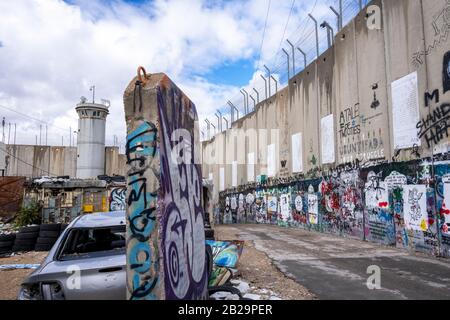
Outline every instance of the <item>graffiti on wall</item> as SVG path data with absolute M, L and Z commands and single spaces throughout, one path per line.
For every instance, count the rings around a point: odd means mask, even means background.
M 425 50 L 419 51 L 413 54 L 412 60 L 412 64 L 417 68 L 424 64 L 425 60 L 425 57 L 429 55 L 442 45 L 447 42 L 450 34 L 450 0 L 446 0 L 446 6 L 442 9 L 435 15 L 431 25 L 432 29 L 434 32 L 434 36 L 432 40 L 432 43 L 427 45 Z
M 212 250 L 214 264 L 219 267 L 235 268 L 243 251 L 244 241 L 235 240 L 229 241 L 222 241 L 206 240 L 206 244 L 210 246 Z
M 436 108 L 420 121 L 417 125 L 418 132 L 418 136 L 421 140 L 423 138 L 427 144 L 428 148 L 438 144 L 445 138 L 449 138 L 450 118 L 450 103 L 444 103 Z
M 166 299 L 194 299 L 207 298 L 207 275 L 205 253 L 204 215 L 202 204 L 202 176 L 195 145 L 199 143 L 195 125 L 197 118 L 197 114 L 194 104 L 166 77 L 161 82 L 157 90 L 158 110 L 160 129 L 160 150 L 161 172 L 160 180 L 159 209 L 161 211 L 162 253 L 164 260 L 165 290 Z
M 157 194 L 157 189 L 149 190 L 148 173 L 149 168 L 154 168 L 154 161 L 157 154 L 157 148 L 154 143 L 157 141 L 157 130 L 155 125 L 149 122 L 142 122 L 136 129 L 128 134 L 127 138 L 126 151 L 127 163 L 130 169 L 127 174 L 127 181 L 129 190 L 127 199 L 128 211 L 127 217 L 128 221 L 127 236 L 127 285 L 129 294 L 131 299 L 157 299 L 154 292 L 159 280 L 159 266 L 158 245 L 150 242 L 152 235 L 156 230 L 155 223 L 155 218 Z
M 449 91 L 450 91 L 450 51 L 449 51 L 444 55 L 443 64 L 443 90 L 444 94 Z
M 426 198 L 426 185 L 408 185 L 403 187 L 404 218 L 406 228 L 411 230 L 426 231 L 428 227 L 427 217 Z
M 350 136 L 357 135 L 361 133 L 360 121 L 359 102 L 352 107 L 346 109 L 340 113 L 339 120 L 339 138 L 346 138 Z
M 126 206 L 126 188 L 115 188 L 111 190 L 109 205 L 109 210 L 112 211 L 118 211 L 125 210 Z

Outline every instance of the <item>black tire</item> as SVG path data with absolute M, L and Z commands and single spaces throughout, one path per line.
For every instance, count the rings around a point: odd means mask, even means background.
M 16 240 L 35 240 L 39 235 L 39 233 L 35 232 L 32 232 L 28 233 L 18 233 L 16 236 Z
M 34 247 L 36 246 L 32 245 L 27 246 L 23 245 L 17 245 L 15 244 L 12 249 L 13 252 L 31 251 L 34 251 Z
M 0 235 L 0 242 L 7 241 L 14 241 L 16 237 L 16 234 L 14 233 L 12 234 L 4 234 Z
M 53 246 L 51 245 L 40 244 L 36 244 L 35 248 L 33 249 L 36 251 L 50 251 Z
M 25 246 L 34 246 L 36 243 L 36 239 L 27 239 L 23 240 L 21 239 L 17 239 L 14 241 L 14 245 Z
M 56 231 L 60 232 L 61 226 L 61 224 L 43 224 L 40 226 L 40 230 L 43 231 Z
M 218 292 L 229 292 L 229 293 L 238 295 L 241 300 L 242 298 L 242 293 L 236 288 L 230 285 L 225 285 L 223 286 L 209 287 L 208 290 L 210 296 L 215 293 Z
M 0 250 L 2 250 L 11 249 L 14 244 L 14 241 L 3 241 L 1 242 L 0 243 Z
M 53 245 L 57 240 L 57 238 L 43 237 L 39 237 L 36 242 L 36 245 L 49 245 L 53 246 Z
M 58 231 L 43 231 L 41 230 L 39 234 L 39 238 L 58 238 L 60 234 L 60 232 Z
M 32 233 L 39 232 L 40 228 L 40 226 L 25 226 L 27 227 L 23 227 L 19 229 L 19 233 Z

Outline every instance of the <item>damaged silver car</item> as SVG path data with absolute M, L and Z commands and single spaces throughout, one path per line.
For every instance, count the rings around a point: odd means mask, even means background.
M 19 300 L 126 300 L 126 223 L 124 211 L 118 211 L 83 215 L 77 218 L 66 228 L 57 241 L 40 267 L 27 277 L 22 284 L 18 297 Z

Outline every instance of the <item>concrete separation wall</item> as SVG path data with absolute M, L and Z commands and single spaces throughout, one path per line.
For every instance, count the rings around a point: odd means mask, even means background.
M 425 1 L 417 0 L 374 0 L 336 35 L 334 44 L 316 60 L 290 79 L 288 86 L 256 106 L 256 111 L 232 123 L 232 128 L 203 143 L 202 153 L 204 178 L 214 181 L 215 214 L 223 223 L 246 221 L 304 226 L 310 229 L 364 239 L 445 256 L 449 256 L 448 243 L 449 212 L 446 203 L 450 201 L 450 181 L 447 176 L 450 146 L 449 128 L 450 124 L 450 0 Z M 389 184 L 397 179 L 403 182 L 392 189 Z M 239 143 L 233 143 L 232 136 L 239 136 Z
M 204 215 L 202 205 L 202 177 L 200 164 L 199 140 L 196 107 L 165 74 L 144 75 L 132 80 L 124 93 L 125 112 L 127 124 L 127 177 L 128 181 L 127 196 L 127 277 L 128 298 L 133 299 L 183 299 L 194 300 L 207 298 L 207 275 L 205 253 Z
M 44 176 L 64 176 L 75 177 L 76 173 L 77 151 L 77 147 L 49 146 L 17 145 L 6 145 L 6 164 L 7 164 L 5 176 L 23 176 L 29 178 L 34 178 Z M 119 175 L 124 176 L 126 170 L 125 155 L 119 153 L 118 147 L 105 147 L 105 174 L 110 176 Z
M 274 143 L 275 151 L 274 179 L 301 174 L 307 178 L 343 164 L 357 162 L 366 166 L 383 162 L 412 160 L 449 152 L 450 146 L 446 122 L 439 121 L 445 117 L 449 101 L 450 71 L 448 65 L 450 58 L 448 37 L 450 30 L 448 15 L 450 4 L 447 0 L 426 1 L 412 0 L 386 1 L 376 0 L 369 4 L 378 8 L 380 14 L 367 18 L 373 7 L 366 8 L 336 35 L 335 44 L 304 70 L 291 78 L 288 86 L 270 98 L 258 104 L 255 111 L 234 122 L 232 128 L 203 143 L 204 178 L 212 178 L 217 186 L 223 185 L 224 189 L 234 187 L 233 178 L 238 185 L 254 182 L 251 178 L 261 175 L 272 175 L 268 170 L 268 146 Z M 392 87 L 405 77 L 416 75 L 417 81 L 410 86 Z M 300 152 L 292 149 L 293 137 L 296 133 L 301 135 Z M 414 136 L 414 142 L 401 143 L 402 132 Z M 247 156 L 254 153 L 255 165 L 253 169 L 249 169 Z M 324 139 L 323 134 L 330 127 L 334 138 Z M 406 116 L 413 108 L 418 115 L 412 120 Z M 413 97 L 410 101 L 395 102 L 404 95 Z M 380 24 L 380 28 L 369 27 L 373 20 Z M 233 167 L 233 161 L 237 161 L 237 179 Z M 332 118 L 325 128 L 327 116 Z M 220 177 L 221 168 L 224 179 L 221 184 Z M 238 136 L 241 143 L 235 143 Z

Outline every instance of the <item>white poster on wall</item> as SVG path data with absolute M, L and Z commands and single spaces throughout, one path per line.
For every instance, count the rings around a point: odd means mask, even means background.
M 248 153 L 247 156 L 247 181 L 250 182 L 254 182 L 255 180 L 255 175 L 254 171 L 255 165 L 255 153 Z
M 450 183 L 444 183 L 444 200 L 443 202 L 441 211 L 444 216 L 445 220 L 445 221 L 442 226 L 442 230 L 443 234 L 450 235 Z
M 420 119 L 419 108 L 418 79 L 417 72 L 414 72 L 406 76 L 391 83 L 392 97 L 393 128 L 394 144 L 394 149 L 403 149 L 410 148 L 416 145 L 420 146 L 421 142 L 417 135 L 417 130 L 416 126 Z
M 321 119 L 321 144 L 322 164 L 331 164 L 335 162 L 335 151 L 334 128 L 334 118 L 333 114 L 331 114 Z
M 220 183 L 219 181 L 220 187 L 220 191 L 226 190 L 225 189 L 225 170 L 222 166 L 219 171 L 220 171 L 219 173 L 219 177 Z
M 318 224 L 318 196 L 315 194 L 308 194 L 308 208 L 309 222 L 314 225 Z
M 267 146 L 267 173 L 268 177 L 274 177 L 276 174 L 276 169 L 277 171 L 276 164 L 276 145 L 274 144 L 272 144 Z
M 290 218 L 291 214 L 290 205 L 290 195 L 288 194 L 284 194 L 280 196 L 280 207 L 281 219 L 285 222 L 287 222 Z
M 237 161 L 232 161 L 232 187 L 237 187 L 238 181 L 238 176 L 237 178 L 238 172 L 237 172 L 238 170 Z
M 267 201 L 267 208 L 268 212 L 273 213 L 277 213 L 278 205 L 277 197 L 275 196 L 268 196 Z
M 426 231 L 428 228 L 428 219 L 426 197 L 426 185 L 404 185 L 403 188 L 404 217 L 404 220 L 406 229 L 420 231 Z
M 302 133 L 298 133 L 293 135 L 292 136 L 291 140 L 292 144 L 292 172 L 295 173 L 299 173 L 303 172 L 303 167 L 302 140 Z

